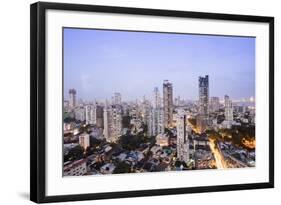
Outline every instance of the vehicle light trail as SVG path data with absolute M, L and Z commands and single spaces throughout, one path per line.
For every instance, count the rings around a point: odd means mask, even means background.
M 216 146 L 216 144 L 214 139 L 209 139 L 210 144 L 210 148 L 214 156 L 216 164 L 216 166 L 218 169 L 222 169 L 227 168 L 227 166 L 225 162 L 221 153 L 218 148 L 216 148 L 215 144 Z

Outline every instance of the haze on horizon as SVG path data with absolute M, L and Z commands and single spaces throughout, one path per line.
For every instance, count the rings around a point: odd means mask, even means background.
M 217 96 L 221 98 L 226 94 L 232 99 L 239 99 L 253 97 L 255 96 L 255 38 L 251 37 L 243 37 L 223 36 L 159 33 L 118 31 L 87 29 L 80 29 L 64 28 L 64 97 L 68 100 L 68 90 L 72 88 L 77 89 L 77 97 L 86 100 L 100 100 L 111 99 L 114 92 L 120 92 L 124 101 L 140 99 L 144 96 L 151 100 L 154 87 L 158 87 L 162 96 L 162 83 L 167 78 L 173 85 L 173 93 L 174 97 L 180 96 L 183 99 L 198 100 L 198 77 L 201 76 L 209 75 L 209 82 L 210 96 Z

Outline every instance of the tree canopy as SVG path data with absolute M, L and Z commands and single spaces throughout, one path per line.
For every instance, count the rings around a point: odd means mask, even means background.
M 68 154 L 64 156 L 64 162 L 68 161 L 72 161 L 82 159 L 83 157 L 84 149 L 80 146 L 79 145 L 69 150 Z
M 120 162 L 120 164 L 119 162 L 113 172 L 114 174 L 121 173 L 130 173 L 131 171 L 131 166 L 125 162 Z

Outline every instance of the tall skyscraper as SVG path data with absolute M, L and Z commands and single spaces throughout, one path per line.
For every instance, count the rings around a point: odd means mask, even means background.
M 209 106 L 209 76 L 207 75 L 204 77 L 199 76 L 199 114 L 197 118 L 197 125 L 200 132 L 204 132 L 206 129 L 208 124 Z
M 112 141 L 116 141 L 119 137 L 120 136 L 122 135 L 122 110 L 120 106 L 116 105 L 112 105 L 111 108 L 112 125 L 112 136 L 114 140 Z
M 151 136 L 155 136 L 159 134 L 164 134 L 164 113 L 163 108 L 158 108 L 156 109 L 151 107 L 149 112 L 148 119 L 148 135 Z
M 141 110 L 142 122 L 143 120 L 144 124 L 148 124 L 149 118 L 150 113 L 149 113 L 151 109 L 151 103 L 147 100 L 146 100 L 144 96 L 141 106 Z
M 93 105 L 85 105 L 85 116 L 86 124 L 94 124 L 95 119 L 93 118 L 95 118 L 94 107 Z
M 163 108 L 159 108 L 155 110 L 155 116 L 157 124 L 155 124 L 156 134 L 156 135 L 160 134 L 164 134 L 165 123 L 164 122 L 164 110 Z
M 153 107 L 156 108 L 160 108 L 162 103 L 161 102 L 160 94 L 159 91 L 158 87 L 155 87 L 154 90 L 154 102 Z
M 95 123 L 97 127 L 102 128 L 103 128 L 103 107 L 100 105 L 96 104 L 94 107 L 94 111 L 93 109 L 94 115 L 93 113 L 94 117 L 94 125 Z
M 104 136 L 108 142 L 116 142 L 116 141 L 122 134 L 122 111 L 120 106 L 116 105 L 108 105 L 106 102 L 106 105 L 104 109 Z
M 209 111 L 211 112 L 215 112 L 219 110 L 220 106 L 219 97 L 212 97 L 210 98 L 210 102 Z
M 149 107 L 148 118 L 148 135 L 153 136 L 155 136 L 159 134 L 163 134 L 164 132 L 164 113 L 163 109 L 160 95 L 159 91 L 157 87 L 155 87 L 153 91 L 153 106 L 151 106 Z
M 233 121 L 233 109 L 232 102 L 229 97 L 228 95 L 225 95 L 224 99 L 225 103 L 225 120 L 231 122 Z
M 76 90 L 74 89 L 70 89 L 69 92 L 69 106 L 70 108 L 74 108 L 76 105 Z
M 106 101 L 104 109 L 103 108 L 104 114 L 103 118 L 104 120 L 104 128 L 103 132 L 104 136 L 107 141 L 110 141 L 111 131 L 111 125 L 112 127 L 111 123 L 112 125 L 111 119 L 109 106 L 107 101 Z
M 199 114 L 206 115 L 208 115 L 208 111 L 209 97 L 209 78 L 207 74 L 205 77 L 199 77 Z
M 189 158 L 189 148 L 188 135 L 187 130 L 186 115 L 183 110 L 181 110 L 178 112 L 177 119 L 177 158 L 181 161 L 188 162 Z
M 156 134 L 156 128 L 155 123 L 156 123 L 154 111 L 155 111 L 155 108 L 151 107 L 149 110 L 148 114 L 148 118 L 147 127 L 148 136 L 155 136 Z
M 165 127 L 169 127 L 172 126 L 173 116 L 173 90 L 172 83 L 171 83 L 167 80 L 165 80 L 163 84 L 163 97 L 164 113 L 164 117 Z

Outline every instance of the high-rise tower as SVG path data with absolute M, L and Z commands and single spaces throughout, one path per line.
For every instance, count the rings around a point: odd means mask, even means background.
M 74 108 L 76 105 L 76 90 L 74 89 L 70 89 L 69 92 L 69 106 L 70 108 Z
M 224 99 L 225 103 L 225 120 L 231 122 L 233 121 L 233 109 L 232 102 L 229 97 L 228 95 L 225 95 Z
M 209 109 L 209 76 L 207 75 L 204 77 L 199 76 L 199 107 L 198 111 L 199 113 L 197 119 L 197 124 L 198 128 L 201 133 L 205 131 L 207 127 L 208 123 Z
M 154 90 L 154 100 L 153 98 L 154 102 L 153 107 L 156 108 L 160 108 L 162 103 L 161 102 L 160 94 L 159 91 L 158 87 L 155 87 Z
M 189 158 L 189 150 L 188 135 L 187 130 L 186 115 L 183 110 L 181 112 L 180 110 L 177 116 L 177 158 L 181 161 L 188 162 Z
M 164 121 L 165 127 L 169 127 L 172 126 L 173 114 L 173 90 L 172 83 L 171 83 L 167 80 L 165 80 L 163 84 L 163 96 L 164 114 Z
M 108 103 L 107 101 L 104 110 L 104 117 L 103 115 L 104 123 L 104 136 L 108 142 L 116 142 L 118 139 L 122 134 L 122 114 L 121 107 L 118 105 L 108 105 Z

